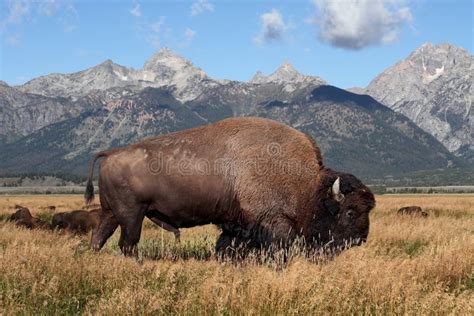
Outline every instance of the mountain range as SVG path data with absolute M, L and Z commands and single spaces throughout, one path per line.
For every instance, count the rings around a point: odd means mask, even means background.
M 465 157 L 474 157 L 474 114 L 472 108 L 473 92 L 474 57 L 464 50 L 449 44 L 435 45 L 428 43 L 418 48 L 406 59 L 401 61 L 383 72 L 370 83 L 364 92 L 395 111 L 404 114 L 424 130 L 437 138 L 449 151 Z
M 438 51 L 445 49 L 446 45 L 435 46 L 423 45 L 407 59 L 414 59 L 410 78 L 417 83 L 417 93 L 397 93 L 397 89 L 405 90 L 406 79 L 400 78 L 407 73 L 395 65 L 380 75 L 366 88 L 349 91 L 332 86 L 321 78 L 301 74 L 286 62 L 273 73 L 267 76 L 258 71 L 250 81 L 215 80 L 187 60 L 167 49 L 162 49 L 146 61 L 142 69 L 127 68 L 108 60 L 94 67 L 73 74 L 52 74 L 34 79 L 20 86 L 10 86 L 0 81 L 0 175 L 31 173 L 67 173 L 84 176 L 92 153 L 112 147 L 123 146 L 149 136 L 162 134 L 209 123 L 231 116 L 263 116 L 283 122 L 312 135 L 322 150 L 326 165 L 351 172 L 365 178 L 399 176 L 422 171 L 459 169 L 473 172 L 469 160 L 473 145 L 470 103 L 472 78 L 467 78 L 466 64 L 472 69 L 472 56 L 461 49 L 447 49 L 455 57 L 447 57 Z M 450 126 L 438 133 L 430 127 L 441 126 L 436 119 Z M 410 107 L 425 110 L 422 115 L 411 117 Z M 426 71 L 417 64 L 421 49 Z M 451 89 L 445 86 L 445 81 L 451 83 Z M 447 113 L 443 122 L 442 109 Z M 434 59 L 445 63 L 441 67 Z M 399 70 L 402 74 L 394 75 Z M 443 107 L 443 102 L 450 102 Z

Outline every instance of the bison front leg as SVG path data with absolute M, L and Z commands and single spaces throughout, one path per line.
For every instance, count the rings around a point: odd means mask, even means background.
M 100 217 L 100 221 L 98 225 L 94 229 L 92 234 L 91 247 L 93 250 L 98 251 L 101 249 L 107 240 L 114 232 L 118 226 L 118 222 L 117 220 L 110 210 L 103 210 Z
M 234 260 L 240 260 L 244 258 L 248 253 L 248 244 L 245 240 L 234 235 L 227 231 L 223 231 L 219 237 L 216 243 L 215 249 L 216 255 L 218 259 L 223 260 L 229 259 L 233 261 Z

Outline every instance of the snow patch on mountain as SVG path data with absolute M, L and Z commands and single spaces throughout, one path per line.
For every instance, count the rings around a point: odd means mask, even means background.
M 464 49 L 448 44 L 435 45 L 427 43 L 418 48 L 406 59 L 401 61 L 383 72 L 372 81 L 364 92 L 396 111 L 405 115 L 426 131 L 434 136 L 446 146 L 452 153 L 467 147 L 474 151 L 474 115 L 471 110 L 473 93 L 473 64 L 474 57 Z

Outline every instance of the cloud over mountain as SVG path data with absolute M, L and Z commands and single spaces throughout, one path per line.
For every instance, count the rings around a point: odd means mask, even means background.
M 287 25 L 286 25 L 280 12 L 273 8 L 270 12 L 265 13 L 260 16 L 260 20 L 261 28 L 260 32 L 254 40 L 259 45 L 269 42 L 281 39 L 285 30 L 287 29 Z
M 207 11 L 209 12 L 213 12 L 214 10 L 214 5 L 207 0 L 196 0 L 191 6 L 191 16 L 196 16 Z
M 141 13 L 140 4 L 136 4 L 134 8 L 130 10 L 130 14 L 135 17 L 140 17 L 141 15 Z
M 317 10 L 317 15 L 314 21 L 319 27 L 319 31 L 318 35 L 321 40 L 334 46 L 347 49 L 358 50 L 371 45 L 387 43 L 395 41 L 398 37 L 401 30 L 404 25 L 412 21 L 412 17 L 410 9 L 404 0 L 312 0 Z

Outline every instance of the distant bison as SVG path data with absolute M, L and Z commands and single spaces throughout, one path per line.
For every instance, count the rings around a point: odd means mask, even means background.
M 137 255 L 137 244 L 140 238 L 143 220 L 145 216 L 167 230 L 178 232 L 180 228 L 214 223 L 223 230 L 216 244 L 216 252 L 221 255 L 237 245 L 249 248 L 258 248 L 276 245 L 285 247 L 298 238 L 303 238 L 310 247 L 339 250 L 354 245 L 359 245 L 367 239 L 369 228 L 369 213 L 376 203 L 370 190 L 353 175 L 332 170 L 324 167 L 319 149 L 313 139 L 307 135 L 281 123 L 261 118 L 231 118 L 208 125 L 147 139 L 130 146 L 97 153 L 91 163 L 85 197 L 87 205 L 95 198 L 92 180 L 95 160 L 101 158 L 99 177 L 100 202 L 103 209 L 99 225 L 93 231 L 91 246 L 97 252 L 120 224 L 121 230 L 119 245 L 125 255 Z
M 90 209 L 97 209 L 101 207 L 101 205 L 99 204 L 88 204 L 90 205 L 85 205 L 81 208 L 89 210 Z
M 424 217 L 428 217 L 428 213 L 422 210 L 422 208 L 418 206 L 406 206 L 408 207 L 403 207 L 398 210 L 397 213 L 399 215 L 408 215 Z
M 100 213 L 101 209 L 90 210 L 92 211 L 77 210 L 69 212 L 64 212 L 55 214 L 52 219 L 52 229 L 64 229 L 71 232 L 78 234 L 86 234 L 97 226 L 99 222 Z
M 22 226 L 27 228 L 32 229 L 40 228 L 47 229 L 51 228 L 50 224 L 40 219 L 33 217 L 30 212 L 29 209 L 19 205 L 14 205 L 17 210 L 15 213 L 10 216 L 9 220 L 13 222 L 18 226 Z

